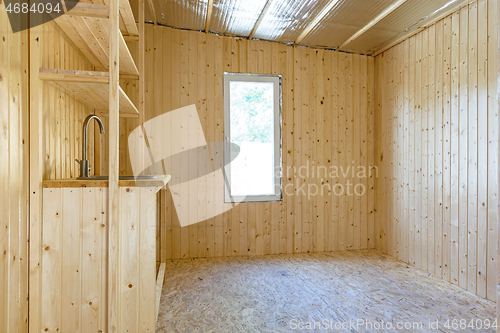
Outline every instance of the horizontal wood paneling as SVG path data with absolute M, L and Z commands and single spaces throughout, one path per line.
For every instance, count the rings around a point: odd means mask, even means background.
M 380 224 L 377 233 L 379 239 L 376 248 L 490 300 L 496 300 L 498 228 L 498 132 L 499 125 L 497 92 L 498 76 L 498 2 L 494 0 L 478 0 L 425 30 L 376 57 L 378 125 L 378 158 L 381 174 L 378 190 Z
M 28 222 L 27 209 L 28 183 L 28 138 L 28 36 L 27 32 L 12 33 L 5 7 L 1 4 L 0 9 L 0 158 L 0 305 L 0 333 L 14 333 L 27 332 L 28 308 L 28 247 L 27 242 Z
M 353 167 L 375 165 L 374 62 L 371 57 L 257 41 L 250 41 L 147 25 L 146 34 L 146 120 L 178 108 L 195 103 L 207 142 L 222 142 L 223 121 L 222 72 L 281 74 L 283 79 L 283 98 L 282 127 L 284 186 L 290 194 L 301 188 L 323 188 L 324 192 L 308 197 L 307 192 L 296 195 L 285 195 L 282 203 L 249 203 L 241 204 L 223 214 L 181 229 L 169 190 L 162 190 L 161 224 L 157 241 L 160 245 L 157 255 L 159 261 L 176 258 L 185 258 L 329 251 L 341 249 L 374 248 L 375 212 L 375 178 L 359 178 L 351 172 Z M 181 206 L 202 217 L 209 210 L 223 205 L 222 186 L 210 179 L 186 189 L 188 196 Z M 137 126 L 136 120 L 123 120 L 121 124 L 121 174 L 132 173 L 127 153 L 127 134 Z M 348 195 L 336 196 L 327 190 L 337 184 L 337 192 L 349 182 L 354 185 L 359 183 L 366 187 L 366 193 L 358 197 Z M 351 167 L 345 176 L 331 178 L 324 175 L 312 174 L 312 167 Z M 173 181 L 184 172 L 197 172 L 192 163 L 184 164 L 164 166 L 173 175 Z M 135 82 L 121 82 L 130 97 L 134 100 Z M 178 138 L 169 136 L 176 128 L 166 128 L 163 144 L 169 144 Z M 297 174 L 299 167 L 308 165 L 311 173 L 301 179 Z M 211 156 L 217 164 L 217 156 Z M 198 157 L 198 163 L 205 163 Z

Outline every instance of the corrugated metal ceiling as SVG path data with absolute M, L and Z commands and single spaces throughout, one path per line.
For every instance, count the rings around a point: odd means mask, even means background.
M 266 4 L 267 0 L 214 0 L 212 18 L 210 29 L 212 31 L 235 36 L 248 36 L 252 30 Z
M 163 1 L 153 0 L 158 22 L 160 24 L 167 24 L 174 27 L 193 30 L 200 30 L 204 29 L 207 9 L 207 0 L 173 0 Z
M 311 31 L 300 41 L 300 45 L 336 49 L 352 36 L 399 0 L 214 0 L 209 30 L 217 33 L 248 38 L 267 5 L 268 9 L 263 16 L 253 38 L 288 43 L 294 43 L 308 27 Z M 357 53 L 370 54 L 410 31 L 418 28 L 424 23 L 428 23 L 444 12 L 460 5 L 465 5 L 471 1 L 461 0 L 407 0 L 351 42 L 344 46 L 342 50 Z M 158 24 L 184 29 L 203 31 L 205 27 L 209 0 L 152 0 Z M 333 8 L 321 18 L 316 26 L 309 26 L 332 1 Z M 146 8 L 146 20 L 152 21 L 152 14 Z M 136 13 L 137 2 L 132 1 L 132 7 Z
M 453 2 L 449 0 L 419 0 L 417 1 L 407 1 L 397 9 L 371 28 L 345 48 L 346 51 L 355 51 L 369 54 L 389 40 L 407 31 L 418 28 L 426 19 L 429 20 L 432 13 L 448 4 Z
M 380 0 L 376 1 L 370 0 L 341 0 L 338 4 L 332 11 L 326 15 L 323 19 L 306 37 L 302 42 L 302 44 L 313 46 L 336 48 L 362 28 L 372 19 L 386 8 L 397 0 Z

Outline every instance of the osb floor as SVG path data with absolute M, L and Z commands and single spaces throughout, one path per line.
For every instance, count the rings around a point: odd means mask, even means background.
M 166 280 L 163 290 L 157 327 L 157 332 L 331 332 L 494 332 L 495 329 L 478 328 L 479 324 L 495 318 L 495 303 L 485 300 L 448 283 L 429 276 L 424 272 L 400 262 L 375 250 L 361 250 L 311 254 L 283 255 L 270 256 L 181 260 L 166 263 Z M 466 319 L 468 326 L 472 318 L 475 328 L 455 329 L 443 327 L 448 319 Z M 364 320 L 365 324 L 346 327 L 351 321 Z M 429 328 L 429 322 L 435 323 L 438 319 L 439 329 Z M 403 325 L 414 325 L 414 329 L 404 329 Z M 385 323 L 383 329 L 375 323 Z M 301 322 L 304 329 L 298 329 Z

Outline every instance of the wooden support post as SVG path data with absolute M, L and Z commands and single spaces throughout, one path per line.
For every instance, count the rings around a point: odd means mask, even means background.
M 139 0 L 139 53 L 138 51 L 139 64 L 138 68 L 139 74 L 139 92 L 138 101 L 139 119 L 139 123 L 141 127 L 144 122 L 144 112 L 145 90 L 145 82 L 144 78 L 145 68 L 145 61 L 144 63 L 145 51 L 145 0 Z
M 497 34 L 498 41 L 497 48 L 498 46 L 497 57 L 497 98 L 498 102 L 497 106 L 500 111 L 500 33 Z M 497 320 L 500 320 L 500 266 L 497 266 L 497 303 L 496 301 L 497 307 Z M 500 6 L 497 6 L 497 24 L 500 24 Z M 498 264 L 500 257 L 500 246 L 497 245 L 498 252 L 497 263 Z M 500 240 L 500 226 L 498 229 L 499 235 Z M 499 173 L 499 180 L 500 178 L 500 167 L 498 171 Z M 499 197 L 499 206 L 500 204 L 500 195 Z M 500 148 L 499 152 L 498 156 L 500 156 Z
M 120 38 L 119 23 L 119 0 L 110 0 L 110 4 L 109 17 L 110 30 L 109 51 L 109 120 L 109 177 L 108 226 L 109 230 L 108 263 L 108 333 L 115 333 L 121 332 L 121 324 L 119 318 L 120 309 L 119 290 L 119 278 L 120 274 L 119 259 L 119 241 L 120 237 L 119 208 L 120 196 L 118 180 L 119 174 L 119 42 Z
M 41 233 L 42 205 L 42 142 L 41 138 L 43 137 L 42 128 L 43 120 L 40 100 L 38 75 L 40 60 L 39 61 L 40 52 L 39 31 L 40 27 L 35 27 L 30 30 L 29 42 L 30 56 L 30 63 L 29 94 L 30 98 L 29 113 L 29 186 L 30 190 L 29 201 L 29 250 L 30 254 L 29 263 L 29 332 L 41 332 L 41 243 L 42 237 Z
M 139 60 L 138 68 L 139 74 L 138 87 L 139 93 L 138 98 L 139 124 L 142 128 L 142 131 L 145 136 L 145 131 L 143 125 L 145 121 L 145 77 L 145 55 L 146 47 L 145 43 L 146 39 L 145 34 L 145 0 L 139 0 L 139 41 L 138 62 Z M 140 158 L 139 170 L 144 170 L 144 157 L 145 159 L 144 151 L 141 151 L 140 154 L 136 154 L 136 158 Z M 148 142 L 146 136 L 145 139 L 146 144 Z M 157 30 L 157 27 L 153 28 Z

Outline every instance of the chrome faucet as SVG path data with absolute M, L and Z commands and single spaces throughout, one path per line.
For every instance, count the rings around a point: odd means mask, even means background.
M 84 122 L 83 129 L 82 156 L 82 160 L 75 159 L 80 165 L 80 178 L 90 178 L 89 174 L 90 170 L 89 162 L 87 159 L 87 130 L 89 122 L 94 119 L 99 123 L 100 129 L 100 133 L 104 135 L 104 128 L 102 122 L 98 116 L 94 115 L 88 115 Z

